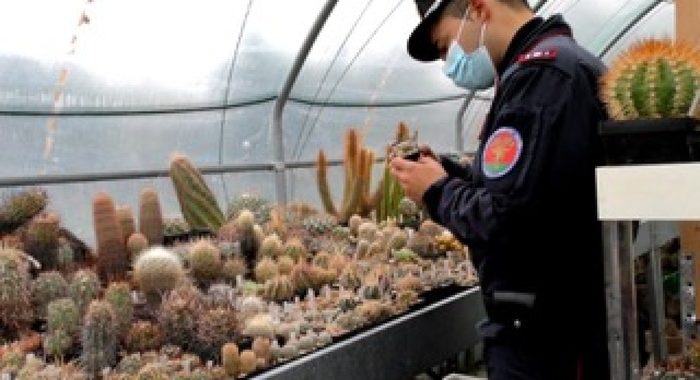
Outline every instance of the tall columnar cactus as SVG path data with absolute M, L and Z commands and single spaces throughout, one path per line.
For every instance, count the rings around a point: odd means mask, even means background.
M 255 265 L 256 257 L 263 240 L 256 236 L 254 218 L 253 213 L 247 210 L 243 210 L 235 220 L 235 224 L 239 238 L 241 253 L 245 259 L 248 265 L 249 271 L 252 272 Z
M 159 298 L 162 293 L 172 290 L 181 283 L 184 277 L 184 271 L 182 263 L 178 256 L 174 253 L 162 247 L 153 247 L 141 254 L 134 263 L 134 279 L 144 293 L 151 298 Z
M 125 239 L 117 215 L 115 205 L 111 197 L 105 193 L 98 193 L 93 200 L 93 216 L 97 247 L 97 270 L 100 277 L 105 283 L 114 280 L 124 279 L 129 265 Z
M 30 220 L 36 215 L 43 211 L 47 204 L 48 200 L 46 192 L 38 190 L 28 190 L 7 196 L 0 204 L 0 234 L 12 232 L 17 228 L 21 226 Z
M 58 268 L 58 252 L 59 244 L 60 222 L 58 215 L 52 213 L 40 214 L 30 222 L 23 238 L 25 251 L 37 260 L 41 265 L 42 270 L 50 270 Z
M 618 57 L 602 80 L 602 97 L 612 118 L 620 120 L 646 118 L 685 116 L 688 112 L 694 98 L 700 89 L 700 48 L 684 43 L 667 40 L 648 40 L 637 43 Z
M 185 155 L 176 155 L 171 159 L 170 166 L 170 176 L 177 194 L 182 213 L 191 228 L 212 231 L 217 231 L 223 224 L 225 219 L 213 193 L 210 190 L 199 171 Z
M 151 246 L 163 244 L 163 220 L 160 202 L 157 191 L 153 188 L 146 188 L 141 191 L 139 198 L 139 230 L 147 239 Z
M 116 364 L 117 335 L 116 334 L 116 320 L 113 308 L 108 302 L 98 300 L 91 303 L 85 316 L 81 334 L 81 342 L 82 348 L 81 363 L 91 378 L 99 378 L 103 369 L 111 367 Z
M 377 197 L 370 194 L 372 171 L 374 160 L 374 153 L 370 150 L 362 147 L 361 137 L 356 129 L 349 129 L 345 135 L 344 152 L 344 187 L 341 206 L 337 208 L 334 203 L 327 177 L 328 163 L 324 150 L 319 151 L 316 165 L 318 190 L 326 212 L 337 217 L 340 222 L 345 224 L 352 214 L 368 215 L 376 205 L 372 203 Z
M 381 184 L 382 189 L 377 204 L 376 221 L 381 222 L 391 218 L 396 219 L 399 215 L 399 203 L 404 196 L 404 192 L 397 179 L 391 173 L 389 162 L 391 148 L 388 148 L 387 150 L 382 181 Z M 393 144 L 394 146 L 411 139 L 409 127 L 404 123 L 400 122 L 397 128 Z
M 76 272 L 73 276 L 69 285 L 69 295 L 75 302 L 82 314 L 85 311 L 90 302 L 97 297 L 100 291 L 100 284 L 99 279 L 93 271 L 88 269 L 83 269 Z
M 24 327 L 32 318 L 32 312 L 30 296 L 30 279 L 26 263 L 22 257 L 23 252 L 12 249 L 0 249 L 0 324 L 7 326 L 16 331 Z
M 32 304 L 36 317 L 41 318 L 46 318 L 47 312 L 47 305 L 55 299 L 65 297 L 68 295 L 68 283 L 59 272 L 55 271 L 41 272 L 38 277 L 32 282 L 31 292 L 32 296 Z
M 116 208 L 117 217 L 120 223 L 122 229 L 123 235 L 125 242 L 135 231 L 135 225 L 134 216 L 131 207 L 127 205 L 121 205 Z
M 104 295 L 104 300 L 111 304 L 115 313 L 116 322 L 118 337 L 125 338 L 133 319 L 134 307 L 131 295 L 131 288 L 127 282 L 112 282 L 107 288 Z

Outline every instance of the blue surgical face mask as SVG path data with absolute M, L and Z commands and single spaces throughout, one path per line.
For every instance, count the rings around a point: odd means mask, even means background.
M 466 19 L 466 14 L 457 34 L 458 39 L 453 41 L 447 53 L 443 72 L 458 86 L 470 90 L 483 90 L 489 88 L 494 84 L 496 76 L 496 72 L 490 55 L 484 44 L 484 36 L 486 24 L 482 25 L 479 41 L 479 46 L 473 53 L 465 53 L 458 40 L 461 36 L 464 23 Z

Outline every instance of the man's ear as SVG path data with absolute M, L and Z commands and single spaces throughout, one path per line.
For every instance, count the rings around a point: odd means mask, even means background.
M 491 5 L 488 0 L 468 0 L 469 4 L 470 19 L 482 23 L 490 19 L 491 13 Z

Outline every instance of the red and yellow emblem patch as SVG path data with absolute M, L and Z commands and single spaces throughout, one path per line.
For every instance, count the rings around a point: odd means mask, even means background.
M 523 144 L 521 136 L 517 130 L 509 127 L 502 127 L 495 131 L 489 138 L 485 146 L 482 156 L 482 171 L 487 178 L 497 178 L 506 175 L 515 165 L 519 159 L 522 152 Z

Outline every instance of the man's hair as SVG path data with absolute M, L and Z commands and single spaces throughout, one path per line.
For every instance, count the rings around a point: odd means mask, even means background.
M 449 4 L 445 8 L 442 15 L 447 15 L 459 18 L 463 18 L 468 8 L 469 0 L 451 0 Z M 514 8 L 524 8 L 531 9 L 527 1 L 528 0 L 498 0 L 498 1 L 507 5 Z

